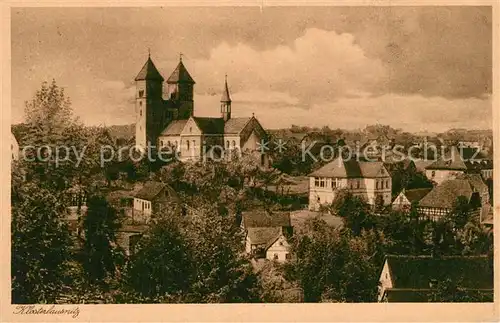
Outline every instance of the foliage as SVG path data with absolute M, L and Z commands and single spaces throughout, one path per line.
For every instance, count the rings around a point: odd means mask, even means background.
M 478 290 L 474 290 L 466 289 L 460 286 L 460 282 L 456 282 L 450 279 L 444 280 L 446 281 L 437 282 L 437 286 L 433 287 L 431 291 L 427 295 L 430 302 L 493 302 L 493 293 Z
M 115 272 L 115 263 L 121 258 L 116 247 L 116 238 L 115 234 L 120 226 L 120 220 L 115 209 L 109 205 L 104 197 L 96 195 L 89 198 L 87 202 L 87 213 L 83 221 L 84 235 L 85 239 L 82 252 L 82 260 L 83 266 L 87 280 L 92 284 L 102 284 L 109 275 L 113 276 Z
M 191 277 L 193 268 L 191 253 L 180 230 L 180 226 L 170 219 L 166 217 L 156 222 L 138 243 L 135 252 L 133 251 L 123 280 L 125 287 L 135 293 L 140 297 L 150 300 L 187 291 Z
M 11 226 L 12 236 L 11 264 L 12 272 L 12 303 L 53 303 L 61 291 L 70 254 L 71 242 L 67 226 L 63 221 L 65 207 L 58 196 L 46 189 L 39 187 L 33 183 L 23 183 L 22 187 L 13 188 L 17 193 L 13 195 L 12 206 L 12 222 Z
M 340 190 L 331 206 L 334 213 L 343 218 L 345 227 L 351 230 L 352 234 L 356 236 L 360 235 L 363 229 L 370 229 L 374 227 L 375 219 L 370 206 L 359 197 L 353 195 L 349 192 Z
M 378 281 L 378 268 L 371 260 L 373 253 L 365 239 L 358 237 L 354 237 L 347 231 L 342 232 L 331 228 L 320 220 L 315 220 L 310 223 L 311 228 L 308 233 L 298 235 L 293 239 L 292 248 L 296 257 L 287 265 L 287 279 L 296 280 L 304 291 L 304 298 L 306 302 L 326 301 L 331 302 L 370 302 L 376 300 Z

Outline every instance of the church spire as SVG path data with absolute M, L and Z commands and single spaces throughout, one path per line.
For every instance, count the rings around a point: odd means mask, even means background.
M 220 103 L 221 101 L 221 117 L 225 120 L 223 121 L 228 121 L 231 117 L 231 101 L 227 80 L 227 73 L 225 76 L 225 83 L 223 92 L 221 98 Z
M 228 103 L 232 102 L 231 101 L 230 95 L 227 82 L 227 73 L 225 76 L 225 84 L 223 92 L 221 98 L 220 102 Z

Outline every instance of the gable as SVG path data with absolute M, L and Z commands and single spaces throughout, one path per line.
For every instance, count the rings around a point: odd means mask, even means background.
M 187 121 L 183 128 L 181 132 L 181 135 L 201 135 L 202 133 L 201 129 L 199 128 L 197 124 L 194 120 L 193 117 L 190 117 Z
M 254 131 L 259 138 L 259 139 L 263 139 L 267 136 L 265 131 L 256 118 L 253 117 L 245 126 L 241 132 L 240 133 L 241 142 L 244 143 L 248 140 L 253 131 Z
M 401 192 L 395 199 L 393 203 L 394 204 L 396 205 L 401 204 L 411 204 L 407 197 L 405 196 L 404 192 Z

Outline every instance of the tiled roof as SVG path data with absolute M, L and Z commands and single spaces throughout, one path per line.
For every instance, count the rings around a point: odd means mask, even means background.
M 253 211 L 242 212 L 242 217 L 243 225 L 246 229 L 250 228 L 263 227 L 291 227 L 290 212 L 276 212 L 270 213 L 264 210 L 255 210 Z
M 184 127 L 188 120 L 174 120 L 162 131 L 161 135 L 165 136 L 166 135 L 179 135 L 182 131 Z
M 457 148 L 453 146 L 450 152 L 446 154 L 446 156 L 437 160 L 425 168 L 431 170 L 468 170 Z
M 382 162 L 366 162 L 362 161 L 350 160 L 346 161 L 341 158 L 338 158 L 310 174 L 310 176 L 323 177 L 352 178 L 359 178 L 363 177 L 367 178 L 382 177 L 387 177 L 388 173 L 386 172 Z M 382 175 L 381 171 L 382 167 L 384 170 Z
M 282 233 L 281 227 L 252 227 L 247 229 L 248 237 L 252 244 L 256 244 L 260 245 L 264 244 L 266 247 L 266 249 L 276 241 Z
M 444 281 L 449 278 L 464 288 L 493 289 L 493 262 L 488 256 L 451 256 L 438 258 L 429 256 L 387 256 L 386 259 L 388 263 L 394 289 L 395 288 L 422 289 L 430 288 L 429 284 L 432 280 L 436 280 L 439 285 L 439 281 Z
M 419 206 L 425 207 L 429 207 L 444 208 L 451 209 L 459 196 L 463 196 L 470 200 L 473 192 L 471 185 L 468 180 L 462 179 L 452 179 L 443 182 L 439 185 L 435 187 L 420 201 Z
M 194 120 L 202 132 L 202 133 L 207 134 L 223 134 L 224 132 L 225 127 L 224 123 L 224 119 L 220 118 L 198 117 L 193 117 Z
M 412 189 L 406 190 L 404 194 L 406 197 L 410 202 L 414 202 L 419 201 L 429 193 L 432 189 L 433 188 L 420 188 L 418 189 Z
M 194 84 L 195 82 L 185 67 L 182 61 L 180 61 L 176 68 L 167 80 L 167 83 L 189 83 Z
M 151 181 L 145 183 L 142 189 L 137 192 L 134 197 L 141 199 L 150 201 L 156 197 L 161 191 L 167 187 L 167 184 L 159 182 Z
M 136 75 L 135 81 L 144 80 L 154 80 L 163 81 L 164 79 L 159 72 L 152 61 L 150 57 L 148 57 L 148 59 L 137 76 Z
M 252 118 L 250 117 L 240 117 L 236 118 L 232 118 L 227 121 L 224 126 L 224 133 L 229 134 L 236 134 L 240 133 Z

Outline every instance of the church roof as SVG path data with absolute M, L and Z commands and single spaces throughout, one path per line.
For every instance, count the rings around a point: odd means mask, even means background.
M 135 81 L 144 80 L 156 80 L 163 81 L 164 79 L 159 72 L 152 61 L 150 57 L 148 57 L 148 59 L 137 76 L 136 75 Z
M 181 60 L 175 69 L 167 80 L 167 83 L 171 84 L 174 83 L 188 83 L 195 84 L 195 82 L 185 67 L 182 61 L 183 60 Z
M 188 120 L 174 120 L 162 131 L 161 135 L 179 135 L 182 131 L 184 127 Z
M 203 133 L 208 134 L 223 134 L 224 132 L 225 127 L 224 123 L 224 119 L 220 118 L 200 117 L 193 117 L 193 118 L 197 125 Z
M 241 132 L 252 118 L 250 117 L 240 117 L 236 118 L 232 118 L 227 121 L 224 126 L 224 133 L 229 134 L 237 134 Z

